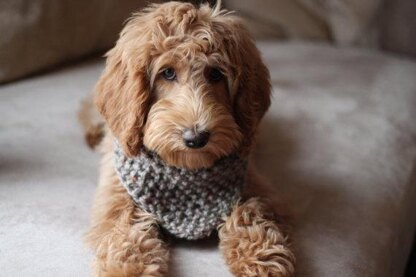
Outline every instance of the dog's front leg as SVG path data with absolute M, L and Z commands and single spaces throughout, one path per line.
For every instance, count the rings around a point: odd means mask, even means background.
M 95 252 L 94 271 L 94 276 L 101 277 L 110 277 L 157 276 L 163 276 L 167 271 L 168 257 L 169 253 L 167 248 L 163 241 L 159 238 L 159 230 L 153 217 L 137 208 L 128 194 L 119 182 L 117 176 L 113 173 L 103 177 L 93 206 L 92 226 L 87 235 L 87 240 L 89 244 Z M 109 168 L 105 168 L 104 170 L 112 170 Z
M 287 239 L 275 221 L 273 213 L 270 213 L 271 209 L 259 198 L 250 198 L 249 200 L 237 206 L 219 229 L 220 248 L 226 261 L 232 273 L 236 276 L 293 276 L 294 272 L 294 255 L 288 247 Z

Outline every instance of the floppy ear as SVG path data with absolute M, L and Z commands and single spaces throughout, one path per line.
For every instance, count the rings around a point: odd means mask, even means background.
M 150 92 L 147 74 L 147 69 L 150 52 L 147 45 L 149 33 L 143 21 L 139 16 L 129 21 L 122 32 L 118 41 L 115 47 L 107 53 L 106 67 L 95 88 L 95 103 L 99 111 L 106 121 L 113 134 L 118 140 L 126 155 L 131 156 L 137 155 L 142 144 L 142 130 L 145 123 L 150 104 Z
M 243 142 L 243 150 L 250 151 L 250 148 L 254 145 L 257 128 L 259 123 L 270 106 L 271 99 L 271 89 L 269 71 L 263 62 L 259 53 L 254 43 L 251 40 L 246 42 L 244 54 L 242 58 L 247 57 L 242 67 L 237 93 L 234 106 L 235 116 L 245 138 Z
M 239 18 L 232 16 L 228 16 L 228 22 L 223 28 L 227 31 L 225 43 L 230 51 L 228 54 L 231 58 L 235 66 L 236 75 L 235 84 L 236 93 L 234 99 L 234 116 L 244 136 L 242 151 L 244 153 L 248 153 L 254 144 L 257 128 L 260 121 L 269 107 L 271 100 L 271 92 L 270 75 L 252 38 Z

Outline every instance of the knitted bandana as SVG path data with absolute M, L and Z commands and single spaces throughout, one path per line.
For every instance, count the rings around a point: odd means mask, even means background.
M 143 149 L 139 155 L 133 158 L 126 157 L 119 145 L 115 142 L 115 167 L 123 185 L 138 206 L 144 210 L 155 215 L 161 226 L 170 233 L 177 237 L 189 239 L 197 239 L 209 236 L 214 229 L 221 223 L 223 217 L 230 214 L 233 206 L 238 201 L 245 182 L 247 162 L 233 155 L 220 159 L 211 168 L 192 170 L 168 166 L 156 153 Z

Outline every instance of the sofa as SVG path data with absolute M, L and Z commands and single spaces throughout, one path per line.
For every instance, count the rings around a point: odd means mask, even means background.
M 273 102 L 260 128 L 258 143 L 254 156 L 258 170 L 276 187 L 280 201 L 290 209 L 292 239 L 297 258 L 297 276 L 358 276 L 403 276 L 412 246 L 416 224 L 416 61 L 406 43 L 385 45 L 381 43 L 389 30 L 379 29 L 369 32 L 367 27 L 355 32 L 356 36 L 338 34 L 322 12 L 316 13 L 310 8 L 313 1 L 297 1 L 318 24 L 305 30 L 286 21 L 260 20 L 250 25 L 254 34 L 258 34 L 258 46 L 270 70 L 273 89 Z M 104 58 L 85 56 L 109 46 L 100 44 L 101 38 L 93 48 L 76 54 L 78 60 L 69 64 L 61 64 L 74 58 L 58 54 L 36 69 L 36 60 L 30 60 L 30 66 L 0 64 L 3 81 L 0 93 L 0 276 L 90 276 L 92 254 L 82 241 L 88 227 L 90 210 L 97 180 L 99 154 L 87 148 L 77 116 L 81 101 L 90 93 L 104 66 Z M 180 240 L 170 240 L 172 250 L 169 276 L 230 276 L 217 247 L 218 243 L 214 237 L 206 240 L 191 242 Z M 235 6 L 235 1 L 224 1 L 226 6 L 238 10 L 250 22 L 256 19 L 251 9 Z M 287 10 L 295 12 L 294 6 Z

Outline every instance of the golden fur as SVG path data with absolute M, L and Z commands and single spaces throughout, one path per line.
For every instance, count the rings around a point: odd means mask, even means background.
M 95 88 L 95 103 L 107 126 L 106 136 L 100 146 L 103 156 L 99 185 L 93 208 L 91 227 L 86 240 L 95 252 L 94 276 L 163 276 L 167 274 L 168 250 L 160 235 L 156 220 L 152 216 L 137 208 L 120 183 L 113 165 L 112 141 L 116 137 L 127 156 L 135 156 L 143 145 L 158 153 L 168 164 L 192 169 L 211 166 L 218 158 L 236 152 L 247 159 L 254 145 L 257 126 L 270 104 L 270 89 L 269 74 L 254 43 L 239 18 L 216 7 L 211 9 L 207 4 L 196 7 L 188 3 L 171 2 L 164 4 L 151 6 L 129 19 L 115 47 L 108 52 L 106 68 Z M 237 276 L 292 276 L 294 271 L 294 256 L 270 206 L 261 198 L 251 197 L 261 195 L 263 183 L 252 173 L 243 199 L 219 229 L 220 246 L 230 270 Z M 196 150 L 186 147 L 181 137 L 184 129 L 210 132 L 209 142 L 203 147 Z M 91 146 L 96 143 L 103 129 L 97 126 L 86 126 L 87 133 L 94 132 Z M 175 80 L 167 80 L 161 75 L 166 68 L 173 68 L 176 74 Z M 210 75 L 213 69 L 221 70 L 223 78 L 212 82 Z M 88 114 L 83 108 L 81 119 Z M 83 119 L 84 125 L 88 125 L 88 121 Z

